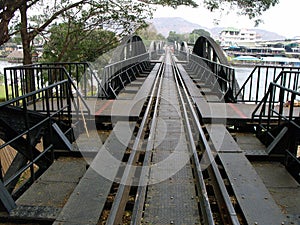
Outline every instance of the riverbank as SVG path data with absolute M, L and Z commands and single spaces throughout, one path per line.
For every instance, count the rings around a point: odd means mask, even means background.
M 6 97 L 4 83 L 4 68 L 9 67 L 20 65 L 22 64 L 18 63 L 11 63 L 7 61 L 1 59 L 0 62 L 0 77 L 1 75 L 0 80 L 0 102 L 2 102 L 6 100 Z
M 4 68 L 6 67 L 10 67 L 14 66 L 21 65 L 21 63 L 11 63 L 7 61 L 1 60 L 0 61 L 0 74 L 3 74 L 4 72 Z

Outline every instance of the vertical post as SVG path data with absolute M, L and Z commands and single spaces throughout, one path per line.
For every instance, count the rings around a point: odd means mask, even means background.
M 61 84 L 68 87 L 66 87 L 67 91 L 67 109 L 68 121 L 68 125 L 71 130 L 72 128 L 72 103 L 71 99 L 72 91 L 72 87 L 70 81 L 69 81 L 66 83 Z M 69 138 L 70 141 L 72 133 L 70 133 L 70 137 L 67 133 L 67 137 Z M 79 110 L 80 110 L 81 105 L 79 103 L 78 108 L 77 112 Z M 79 119 L 79 117 L 77 117 L 77 122 Z M 79 98 L 78 95 L 77 98 Z M 78 112 L 75 113 L 78 114 Z
M 30 172 L 31 176 L 30 179 L 32 183 L 35 181 L 34 165 L 33 161 L 34 162 L 32 147 L 32 138 L 30 129 L 29 118 L 28 114 L 26 98 L 25 97 L 22 101 L 24 115 L 26 131 L 26 141 L 27 143 L 26 150 L 29 151 L 30 161 Z
M 289 120 L 290 122 L 293 118 L 294 105 L 295 97 L 296 99 L 296 94 L 294 93 L 292 93 L 291 98 L 290 108 L 289 115 Z
M 7 102 L 9 99 L 9 93 L 8 88 L 9 90 L 8 85 L 7 72 L 7 68 L 4 68 L 4 78 L 5 86 L 6 100 Z
M 280 125 L 281 121 L 281 115 L 283 115 L 284 99 L 284 89 L 280 88 L 279 99 L 279 113 L 278 126 Z
M 268 112 L 267 125 L 266 129 L 267 127 L 267 132 L 269 132 L 270 128 L 271 113 L 272 109 L 272 103 L 274 91 L 275 88 L 273 83 L 271 83 L 270 86 L 270 94 L 269 101 Z

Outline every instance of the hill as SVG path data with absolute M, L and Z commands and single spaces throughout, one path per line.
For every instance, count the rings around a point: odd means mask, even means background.
M 159 34 L 160 32 L 163 36 L 167 37 L 169 33 L 169 31 L 174 31 L 177 33 L 183 34 L 184 33 L 190 33 L 195 29 L 203 29 L 209 31 L 211 31 L 209 29 L 198 24 L 192 23 L 183 19 L 184 18 L 176 17 L 163 17 L 161 18 L 155 18 L 150 21 L 151 22 L 152 22 L 158 32 Z
M 158 32 L 167 37 L 169 33 L 169 31 L 174 31 L 177 33 L 190 33 L 195 29 L 203 29 L 211 33 L 211 36 L 214 38 L 218 37 L 219 33 L 225 28 L 223 27 L 217 27 L 209 28 L 202 26 L 199 24 L 192 23 L 182 18 L 178 17 L 163 17 L 159 18 L 155 18 L 150 21 L 151 22 L 152 22 Z M 279 34 L 265 30 L 261 29 L 248 29 L 251 30 L 255 30 L 262 38 L 262 40 L 281 40 L 285 39 L 285 37 Z

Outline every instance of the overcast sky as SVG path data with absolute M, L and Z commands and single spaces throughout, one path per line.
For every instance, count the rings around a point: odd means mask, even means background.
M 221 12 L 212 13 L 208 10 L 204 9 L 204 6 L 195 9 L 187 7 L 181 6 L 175 10 L 169 7 L 158 7 L 154 14 L 154 18 L 159 17 L 181 17 L 191 22 L 210 28 L 217 25 L 213 22 L 216 20 L 220 20 L 219 24 L 218 26 L 242 28 L 254 28 L 254 21 L 249 20 L 246 16 L 237 16 L 236 12 L 226 13 L 219 13 Z M 270 31 L 275 32 L 288 38 L 292 38 L 296 36 L 300 37 L 300 0 L 280 0 L 280 3 L 274 7 L 263 13 L 261 18 L 265 22 L 261 24 L 256 28 L 264 29 Z

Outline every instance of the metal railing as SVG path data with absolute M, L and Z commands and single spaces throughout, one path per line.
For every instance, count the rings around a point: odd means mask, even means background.
M 268 90 L 266 94 L 253 112 L 252 117 L 253 120 L 258 120 L 259 124 L 256 132 L 265 134 L 265 138 L 264 142 L 269 146 L 268 149 L 275 148 L 275 144 L 271 147 L 271 143 L 276 143 L 277 146 L 281 137 L 282 140 L 284 133 L 278 140 L 277 144 L 275 140 L 280 133 L 275 135 L 273 129 L 284 126 L 286 131 L 288 131 L 288 144 L 285 145 L 286 159 L 286 165 L 290 164 L 288 161 L 298 164 L 300 166 L 299 158 L 297 158 L 297 153 L 300 143 L 300 109 L 299 111 L 300 103 L 300 92 L 279 84 L 277 83 L 271 82 L 269 86 Z M 299 180 L 299 173 L 298 178 Z
M 110 94 L 106 93 L 110 90 L 110 82 L 115 75 L 125 72 L 127 72 L 129 67 L 133 66 L 141 71 L 145 70 L 145 67 L 149 61 L 149 53 L 145 53 L 140 55 L 119 61 L 100 68 L 95 64 L 85 62 L 81 63 L 77 62 L 71 63 L 46 63 L 12 67 L 5 68 L 4 71 L 6 90 L 6 99 L 9 100 L 21 96 L 25 94 L 48 86 L 56 82 L 67 78 L 72 81 L 75 90 L 84 98 L 108 98 Z M 134 71 L 135 73 L 139 71 Z
M 277 120 L 277 127 L 283 122 L 288 121 L 293 122 L 293 120 L 300 117 L 298 110 L 298 115 L 295 110 L 295 106 L 299 107 L 298 106 L 298 101 L 300 101 L 300 92 L 289 88 L 277 83 L 271 82 L 269 86 L 268 90 L 266 94 L 256 107 L 252 114 L 252 119 L 258 119 L 261 125 L 263 121 L 267 121 L 267 124 L 264 128 L 269 131 L 270 127 L 271 121 Z
M 24 191 L 24 186 L 32 184 L 37 177 L 41 170 L 45 170 L 54 160 L 54 153 L 55 139 L 52 126 L 56 124 L 67 138 L 72 142 L 73 135 L 72 128 L 75 122 L 71 120 L 71 112 L 73 95 L 70 81 L 67 79 L 55 83 L 46 87 L 15 98 L 0 104 L 1 119 L 1 129 L 6 129 L 5 133 L 0 136 L 4 142 L 0 147 L 0 151 L 4 151 L 8 146 L 14 149 L 18 157 L 22 156 L 25 160 L 13 160 L 9 166 L 14 172 L 5 173 L 5 171 L 1 171 L 0 180 L 14 199 Z M 43 96 L 42 102 L 44 114 L 40 114 L 31 110 L 34 107 L 38 112 L 41 107 L 40 103 L 37 99 L 37 96 Z M 55 93 L 56 104 L 53 104 L 53 93 Z M 0 160 L 0 168 L 3 167 Z M 20 185 L 20 177 L 23 179 Z M 37 148 L 37 143 L 40 143 Z M 18 166 L 14 165 L 15 162 Z M 21 165 L 19 163 L 23 161 Z M 13 169 L 17 167 L 19 169 Z
M 138 75 L 145 74 L 151 70 L 151 65 L 146 61 L 142 62 L 139 62 L 122 69 L 123 70 L 119 71 L 108 79 L 107 83 L 109 88 L 108 89 L 107 93 L 108 93 L 109 98 L 116 98 L 119 92 L 128 84 L 132 81 L 136 79 Z
M 27 65 L 25 66 L 9 67 L 4 69 L 5 80 L 7 80 L 10 84 L 8 85 L 12 88 L 6 88 L 6 94 L 7 100 L 13 98 L 20 96 L 33 90 L 29 88 L 37 90 L 45 87 L 55 82 L 63 79 L 67 76 L 71 80 L 73 81 L 74 85 L 82 95 L 84 98 L 93 97 L 107 97 L 105 90 L 98 72 L 90 63 L 68 63 L 47 63 Z M 31 80 L 25 76 L 32 76 Z M 60 70 L 60 68 L 64 68 L 64 71 Z
M 158 60 L 165 52 L 164 47 L 166 43 L 163 41 L 151 41 L 148 51 L 149 53 L 149 60 Z
M 8 100 L 14 99 L 32 92 L 40 90 L 58 82 L 62 81 L 67 79 L 70 84 L 71 89 L 73 94 L 71 100 L 74 101 L 73 109 L 78 115 L 79 110 L 89 115 L 91 111 L 85 101 L 83 96 L 77 87 L 76 82 L 67 71 L 65 67 L 59 65 L 35 64 L 33 65 L 21 66 L 5 68 L 4 70 L 5 82 L 6 99 Z M 39 92 L 35 95 L 32 95 L 31 101 L 28 101 L 28 104 L 32 104 L 32 109 L 41 112 L 45 112 L 45 108 L 44 97 L 43 92 Z M 65 90 L 55 89 L 51 95 L 52 103 L 53 107 L 56 103 L 59 107 L 56 95 L 64 95 Z M 15 106 L 19 106 L 19 101 L 14 101 Z M 38 101 L 39 107 L 36 107 Z M 84 109 L 81 109 L 83 105 Z
M 116 89 L 116 85 L 118 88 L 123 86 L 124 84 L 121 80 L 117 81 L 116 80 L 115 78 L 119 76 L 121 74 L 127 74 L 126 76 L 131 76 L 128 72 L 133 73 L 134 77 L 139 71 L 141 72 L 147 69 L 145 67 L 149 61 L 149 55 L 148 53 L 144 53 L 144 54 L 133 57 L 110 64 L 104 67 L 102 77 L 102 81 L 104 88 L 107 92 L 110 90 L 111 91 Z M 108 96 L 109 97 L 113 96 L 112 95 L 108 93 Z M 114 94 L 113 95 L 115 98 Z
M 201 80 L 205 83 L 205 85 L 213 90 L 217 90 L 220 94 L 222 99 L 229 102 L 234 101 L 233 96 L 235 96 L 239 89 L 238 84 L 235 78 L 235 72 L 234 68 L 200 57 L 194 54 L 190 54 L 188 58 L 186 55 L 186 58 L 190 59 L 186 67 L 188 71 L 192 74 L 196 75 Z M 181 54 L 188 54 L 185 52 L 181 52 Z
M 106 98 L 107 94 L 104 88 L 101 76 L 102 70 L 101 72 L 101 68 L 96 68 L 96 63 L 94 66 L 92 63 L 86 62 L 76 62 L 72 63 L 68 62 L 61 62 L 59 63 L 46 63 L 40 64 L 38 65 L 42 67 L 45 66 L 60 66 L 64 67 L 70 76 L 74 81 L 76 85 L 77 88 L 80 92 L 84 98 Z
M 266 94 L 268 90 L 269 84 L 270 82 L 274 82 L 291 89 L 295 90 L 295 87 L 298 87 L 300 83 L 299 77 L 300 71 L 300 67 L 295 67 L 273 66 L 268 66 L 265 65 L 261 66 L 256 66 L 241 87 L 239 91 L 235 95 L 236 102 L 254 103 L 256 104 L 260 102 Z

